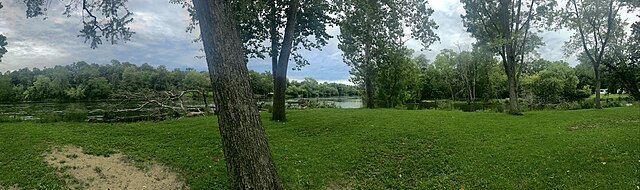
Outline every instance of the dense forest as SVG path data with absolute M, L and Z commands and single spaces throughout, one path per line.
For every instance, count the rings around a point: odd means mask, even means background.
M 117 98 L 119 94 L 149 91 L 185 91 L 190 90 L 211 91 L 211 84 L 208 72 L 195 70 L 190 68 L 183 70 L 179 69 L 169 70 L 163 65 L 156 67 L 146 64 L 138 65 L 114 60 L 109 64 L 90 64 L 81 61 L 68 65 L 42 69 L 36 68 L 31 69 L 25 68 L 0 74 L 0 100 L 5 102 L 14 101 L 34 101 L 51 100 L 72 101 L 95 100 Z M 292 98 L 305 98 L 339 96 L 356 96 L 360 93 L 355 86 L 333 83 L 320 83 L 311 78 L 307 78 L 302 81 L 288 80 L 287 95 Z M 259 73 L 255 71 L 249 72 L 253 92 L 259 97 L 266 98 L 273 92 L 273 77 L 269 72 Z

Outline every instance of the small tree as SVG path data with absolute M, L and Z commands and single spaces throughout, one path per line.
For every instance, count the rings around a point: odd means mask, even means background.
M 405 26 L 410 27 L 411 31 L 411 38 L 420 40 L 425 48 L 429 46 L 439 39 L 433 30 L 437 29 L 436 23 L 430 18 L 433 10 L 427 6 L 428 2 L 421 0 L 395 1 L 365 0 L 340 0 L 338 3 L 338 8 L 342 13 L 339 18 L 339 24 L 341 31 L 339 48 L 343 51 L 343 59 L 352 69 L 350 73 L 353 75 L 352 81 L 365 87 L 365 104 L 367 108 L 375 108 L 375 103 L 374 99 L 376 90 L 374 84 L 377 77 L 376 74 L 377 64 L 382 62 L 384 58 L 385 47 L 392 47 L 397 50 L 402 49 L 406 40 L 404 30 Z
M 520 71 L 520 67 L 526 56 L 536 48 L 542 44 L 540 39 L 530 30 L 545 24 L 545 17 L 555 4 L 555 0 L 462 0 L 467 14 L 462 16 L 463 24 L 472 35 L 477 39 L 479 44 L 490 48 L 502 58 L 502 63 L 508 79 L 509 99 L 509 113 L 514 114 L 520 114 L 518 106 L 518 78 Z
M 571 37 L 569 41 L 565 43 L 565 50 L 567 54 L 574 54 L 578 50 L 582 50 L 592 65 L 595 73 L 595 105 L 598 109 L 602 108 L 600 101 L 600 91 L 603 75 L 600 67 L 603 63 L 605 52 L 609 51 L 611 45 L 617 43 L 616 39 L 622 37 L 624 24 L 620 17 L 620 9 L 628 5 L 625 2 L 616 0 L 569 0 L 564 8 L 560 9 L 560 19 L 558 19 L 561 25 L 578 31 Z

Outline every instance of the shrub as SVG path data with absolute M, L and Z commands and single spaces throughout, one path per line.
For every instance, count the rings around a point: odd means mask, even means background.
M 576 102 L 565 102 L 558 104 L 555 108 L 559 110 L 573 110 L 582 109 L 582 107 L 580 103 Z
M 59 122 L 64 120 L 63 118 L 63 114 L 60 112 L 44 112 L 36 114 L 37 120 L 37 122 L 44 123 L 55 122 Z
M 71 104 L 63 113 L 63 120 L 66 121 L 84 121 L 86 120 L 88 115 L 88 111 L 84 106 L 76 104 Z
M 452 110 L 454 109 L 453 102 L 451 102 L 444 100 L 446 101 L 436 101 L 437 105 L 437 107 L 435 107 L 439 110 Z
M 602 102 L 602 104 L 603 109 L 604 108 L 615 107 L 620 107 L 624 104 L 620 101 L 606 101 Z

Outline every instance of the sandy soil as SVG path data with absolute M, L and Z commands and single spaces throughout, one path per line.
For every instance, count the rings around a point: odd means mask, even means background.
M 52 152 L 44 154 L 45 160 L 54 167 L 56 167 L 71 189 L 175 189 L 188 189 L 188 186 L 179 178 L 177 174 L 166 168 L 155 164 L 150 164 L 142 170 L 135 166 L 122 154 L 113 154 L 108 157 L 88 155 L 83 153 L 82 148 L 73 146 L 66 146 L 64 147 L 52 148 Z
M 1 186 L 0 184 L 0 190 L 22 190 L 16 185 L 9 187 Z

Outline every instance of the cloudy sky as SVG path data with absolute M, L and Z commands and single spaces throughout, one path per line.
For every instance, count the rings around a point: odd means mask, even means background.
M 191 42 L 197 35 L 185 32 L 189 19 L 188 13 L 178 5 L 166 3 L 158 3 L 158 0 L 133 0 L 128 2 L 128 9 L 134 13 L 134 21 L 131 26 L 136 33 L 130 41 L 116 45 L 103 45 L 96 49 L 90 49 L 89 44 L 85 44 L 82 39 L 77 37 L 82 26 L 80 17 L 67 17 L 62 15 L 64 7 L 60 1 L 53 1 L 46 19 L 38 18 L 26 19 L 24 3 L 17 0 L 3 1 L 4 8 L 0 10 L 0 33 L 8 37 L 8 53 L 1 59 L 0 72 L 28 67 L 51 67 L 55 65 L 64 65 L 79 61 L 85 61 L 91 63 L 108 63 L 113 59 L 139 64 L 148 63 L 152 65 L 165 65 L 169 68 L 194 68 L 198 70 L 206 70 L 205 60 L 194 58 L 204 54 L 200 50 L 203 45 Z M 461 22 L 460 14 L 465 12 L 459 0 L 429 0 L 430 5 L 435 11 L 433 18 L 440 27 L 436 32 L 442 40 L 428 48 L 432 51 L 423 51 L 418 41 L 408 41 L 407 45 L 417 51 L 416 55 L 424 54 L 432 58 L 443 48 L 456 48 L 456 44 L 468 49 L 475 40 L 466 32 Z M 341 52 L 337 47 L 338 40 L 333 38 L 323 50 L 303 52 L 304 57 L 312 64 L 299 71 L 289 71 L 289 79 L 302 79 L 306 77 L 312 77 L 320 81 L 328 81 L 349 83 L 349 67 L 343 63 Z M 546 45 L 537 51 L 547 60 L 566 60 L 573 65 L 578 64 L 574 57 L 564 57 L 562 50 L 563 42 L 567 40 L 573 31 L 561 30 L 541 34 Z M 270 69 L 270 60 L 256 60 L 249 61 L 248 68 L 262 72 Z M 339 28 L 330 28 L 330 35 L 339 35 Z M 627 19 L 637 19 L 632 14 L 626 14 Z

